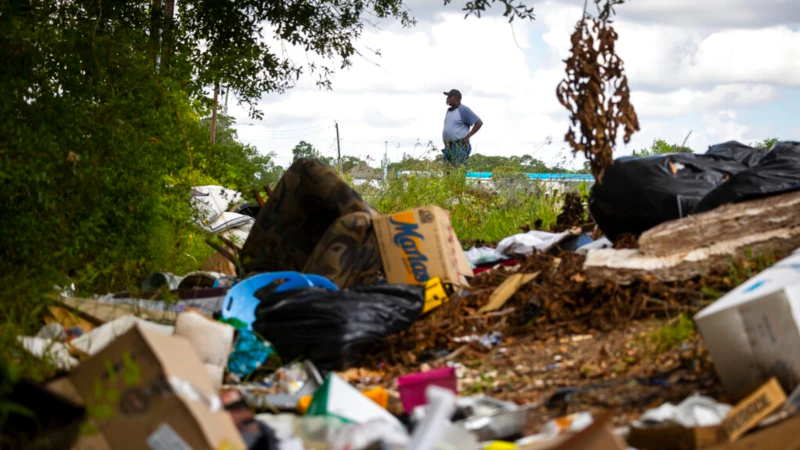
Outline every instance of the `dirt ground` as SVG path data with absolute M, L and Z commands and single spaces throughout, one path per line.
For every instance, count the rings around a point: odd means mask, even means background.
M 364 387 L 381 385 L 397 398 L 396 378 L 401 375 L 450 365 L 456 367 L 459 375 L 459 395 L 482 394 L 532 407 L 527 434 L 534 434 L 550 419 L 581 411 L 598 413 L 614 409 L 616 425 L 624 426 L 645 411 L 667 402 L 678 403 L 695 392 L 726 401 L 711 361 L 691 320 L 692 315 L 740 282 L 727 274 L 714 274 L 683 283 L 638 282 L 625 286 L 612 283 L 597 288 L 589 286 L 582 269 L 583 257 L 570 251 L 560 255 L 536 254 L 514 267 L 499 267 L 476 277 L 471 288 L 463 292 L 461 296 L 419 320 L 408 331 L 392 337 L 358 369 L 345 372 L 346 378 Z M 492 291 L 510 275 L 516 273 L 539 273 L 533 281 L 522 287 L 499 311 L 478 315 L 478 309 L 487 303 Z M 402 413 L 402 407 L 394 400 L 393 412 Z
M 491 350 L 479 344 L 466 344 L 436 359 L 422 359 L 409 364 L 384 364 L 378 371 L 367 372 L 363 381 L 376 383 L 396 393 L 395 381 L 397 376 L 419 370 L 455 365 L 459 376 L 459 395 L 483 394 L 522 405 L 534 406 L 528 433 L 535 433 L 549 419 L 580 411 L 599 413 L 613 408 L 616 412 L 616 425 L 625 425 L 646 410 L 667 402 L 677 403 L 695 392 L 721 399 L 721 390 L 706 351 L 697 334 L 665 351 L 657 351 L 652 338 L 664 324 L 660 321 L 651 320 L 643 322 L 633 322 L 623 329 L 609 332 L 599 332 L 542 340 L 529 336 L 512 336 L 503 338 Z

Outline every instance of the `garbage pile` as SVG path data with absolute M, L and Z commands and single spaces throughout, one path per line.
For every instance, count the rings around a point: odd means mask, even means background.
M 197 188 L 192 202 L 205 213 L 197 225 L 243 239 L 217 255 L 216 266 L 235 270 L 200 270 L 181 277 L 161 272 L 144 279 L 141 292 L 111 294 L 88 299 L 65 296 L 47 310 L 40 333 L 18 338 L 26 351 L 52 362 L 61 375 L 41 386 L 24 381 L 15 386 L 9 398 L 35 415 L 12 414 L 3 434 L 20 448 L 136 449 L 628 449 L 740 449 L 792 444 L 800 417 L 800 364 L 797 304 L 800 255 L 794 232 L 800 229 L 800 184 L 773 166 L 797 149 L 796 143 L 779 143 L 769 154 L 757 156 L 737 143 L 711 149 L 704 162 L 714 174 L 696 177 L 712 191 L 696 202 L 691 217 L 663 215 L 638 228 L 623 225 L 629 216 L 599 191 L 614 188 L 613 174 L 631 164 L 652 164 L 656 159 L 624 160 L 607 171 L 604 187 L 594 191 L 588 204 L 607 240 L 582 223 L 581 203 L 570 200 L 555 232 L 532 230 L 511 236 L 492 247 L 463 248 L 444 209 L 429 205 L 390 215 L 380 214 L 325 165 L 305 158 L 294 163 L 262 206 L 233 213 L 242 195 L 216 187 Z M 667 319 L 692 313 L 700 334 L 688 334 L 657 355 L 646 353 L 654 317 Z M 737 282 L 717 264 L 702 268 L 704 259 L 726 254 L 732 258 L 743 248 L 755 248 L 759 257 L 781 259 L 766 270 Z M 681 276 L 668 279 L 653 262 L 658 259 L 680 259 Z M 640 234 L 635 249 L 613 248 L 618 229 Z M 619 254 L 651 265 L 598 264 L 598 255 Z M 695 227 L 692 236 L 674 237 L 692 226 L 740 223 L 716 233 Z M 738 203 L 700 212 L 712 193 L 719 203 Z M 684 177 L 669 159 L 665 179 Z M 594 211 L 604 197 L 603 220 Z M 766 180 L 761 190 L 752 187 L 759 176 Z M 672 198 L 686 207 L 679 191 Z

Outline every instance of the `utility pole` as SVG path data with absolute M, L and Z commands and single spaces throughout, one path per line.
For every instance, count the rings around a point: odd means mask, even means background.
M 385 181 L 387 177 L 388 167 L 388 141 L 385 141 L 385 149 L 383 161 L 383 180 Z
M 339 167 L 341 175 L 342 174 L 344 174 L 343 167 L 343 163 L 341 155 L 340 143 L 339 132 L 338 122 L 335 122 L 336 134 L 337 150 Z
M 212 147 L 215 143 L 215 139 L 217 118 L 218 97 L 219 89 L 219 82 L 216 82 L 214 88 L 213 106 L 210 130 L 210 140 Z

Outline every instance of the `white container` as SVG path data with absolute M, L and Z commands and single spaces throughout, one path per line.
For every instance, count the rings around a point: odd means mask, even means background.
M 695 315 L 694 319 L 714 362 L 715 367 L 725 389 L 733 401 L 739 401 L 751 393 L 773 376 L 777 377 L 786 392 L 792 392 L 800 382 L 800 253 L 796 252 L 791 256 L 782 260 L 741 285 Z

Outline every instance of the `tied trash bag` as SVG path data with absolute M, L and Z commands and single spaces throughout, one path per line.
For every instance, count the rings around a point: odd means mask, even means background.
M 424 287 L 408 285 L 375 285 L 336 291 L 319 288 L 307 288 L 278 293 L 270 293 L 268 287 L 254 295 L 262 300 L 256 311 L 256 320 L 252 328 L 270 343 L 285 363 L 305 358 L 311 360 L 320 370 L 340 370 L 347 366 L 356 365 L 368 349 L 388 336 L 407 329 L 419 318 L 424 304 Z
M 342 288 L 374 283 L 381 267 L 381 261 L 372 225 L 372 217 L 379 215 L 378 211 L 367 203 L 331 169 L 318 161 L 309 159 L 299 159 L 288 169 L 263 207 L 259 210 L 257 218 L 241 251 L 241 260 L 246 275 L 262 272 L 294 271 L 324 276 Z
M 613 241 L 625 234 L 638 235 L 664 222 L 685 217 L 690 214 L 710 191 L 726 182 L 734 175 L 757 165 L 767 152 L 733 141 L 713 146 L 704 154 L 679 153 L 644 157 L 622 157 L 615 160 L 613 165 L 606 169 L 601 183 L 595 183 L 590 191 L 589 206 L 591 215 L 607 237 Z
M 709 192 L 692 211 L 693 214 L 709 211 L 725 204 L 735 203 L 752 200 L 797 190 L 800 190 L 800 142 L 779 142 L 753 167 L 735 174 L 728 181 Z

